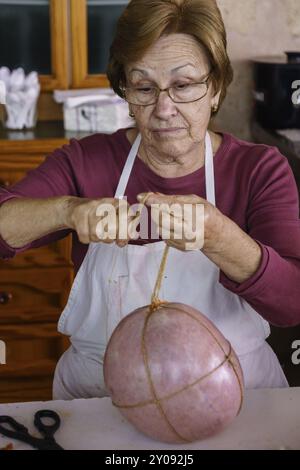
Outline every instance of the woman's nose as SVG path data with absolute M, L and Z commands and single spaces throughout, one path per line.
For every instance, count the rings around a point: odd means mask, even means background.
M 167 91 L 161 91 L 156 104 L 155 109 L 155 115 L 160 118 L 163 119 L 167 119 L 172 116 L 176 115 L 178 111 L 177 110 L 176 105 L 169 96 Z

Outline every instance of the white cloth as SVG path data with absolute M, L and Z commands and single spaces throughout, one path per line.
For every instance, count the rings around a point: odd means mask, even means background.
M 112 457 L 112 452 L 116 455 L 135 455 L 134 450 L 148 450 L 175 451 L 174 454 L 180 450 L 185 451 L 191 450 L 190 454 L 195 454 L 195 469 L 201 457 L 197 451 L 202 450 L 275 450 L 300 450 L 300 434 L 299 430 L 300 416 L 300 387 L 297 388 L 246 390 L 242 410 L 229 426 L 216 435 L 203 440 L 191 443 L 177 444 L 168 444 L 154 440 L 140 432 L 126 420 L 108 397 L 65 401 L 30 402 L 9 404 L 0 404 L 0 415 L 10 415 L 26 426 L 31 434 L 37 436 L 38 434 L 33 422 L 33 417 L 36 411 L 43 409 L 50 409 L 56 411 L 61 417 L 61 425 L 55 434 L 56 441 L 66 450 L 104 450 L 103 455 Z M 12 442 L 14 450 L 33 450 L 28 444 L 5 437 L 0 434 L 0 449 Z M 171 465 L 171 469 L 185 470 L 190 467 L 177 459 L 177 465 Z M 116 464 L 114 468 L 134 468 L 129 461 L 127 465 L 125 460 L 122 466 Z M 163 464 L 159 465 L 158 460 L 154 460 L 153 468 L 163 469 Z M 143 465 L 141 457 L 136 468 L 147 468 L 147 464 Z M 1 468 L 9 470 L 9 466 L 2 463 Z M 124 449 L 132 452 L 125 454 L 121 454 Z M 104 467 L 109 469 L 113 468 L 114 464 Z
M 107 343 L 113 331 L 122 318 L 137 308 L 150 303 L 165 244 L 163 240 L 145 245 L 128 245 L 124 248 L 119 248 L 116 244 L 90 243 L 87 253 L 74 281 L 67 304 L 59 320 L 59 331 L 71 337 L 72 346 L 63 356 L 57 366 L 54 381 L 54 399 L 61 399 L 97 397 L 106 396 L 106 392 L 103 377 L 103 359 Z M 200 251 L 182 252 L 170 247 L 160 295 L 160 299 L 189 304 L 207 316 L 219 329 L 229 341 L 240 359 L 247 388 L 274 387 L 283 387 L 288 385 L 278 360 L 265 341 L 270 332 L 268 323 L 244 300 L 223 287 L 219 282 L 219 268 Z M 215 205 L 214 171 L 212 147 L 210 137 L 207 131 L 205 143 L 205 176 L 207 201 Z M 140 134 L 132 147 L 119 182 L 115 197 L 123 198 L 126 188 L 141 139 Z

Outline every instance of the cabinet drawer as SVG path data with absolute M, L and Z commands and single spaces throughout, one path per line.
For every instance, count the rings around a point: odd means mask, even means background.
M 53 373 L 46 377 L 37 377 L 27 378 L 21 377 L 1 378 L 0 396 L 0 403 L 14 403 L 21 402 L 44 401 L 52 400 L 52 395 Z
M 72 262 L 70 261 L 71 255 L 72 237 L 69 235 L 63 239 L 38 248 L 31 249 L 17 254 L 14 258 L 6 260 L 0 260 L 0 269 L 8 269 L 31 268 L 61 267 L 63 266 L 73 268 Z M 1 271 L 0 276 L 1 278 Z
M 14 184 L 25 177 L 28 171 L 29 171 L 37 166 L 37 164 L 33 164 L 29 162 L 0 161 L 0 187 L 8 188 L 9 186 Z M 43 159 L 40 159 L 40 164 Z
M 29 401 L 51 399 L 52 384 L 54 371 L 59 358 L 68 347 L 68 339 L 57 332 L 57 326 L 55 322 L 51 324 L 21 324 L 13 326 L 9 325 L 2 325 L 0 329 L 0 337 L 5 344 L 6 350 L 6 365 L 0 365 L 0 402 Z
M 27 378 L 21 377 L 1 378 L 0 394 L 0 403 L 14 403 L 21 402 L 44 401 L 52 400 L 52 390 L 54 367 L 51 375 L 44 377 L 31 377 Z M 1 371 L 0 376 L 1 377 Z
M 45 324 L 28 324 L 6 325 L 1 325 L 0 332 L 0 339 L 5 342 L 6 356 L 6 364 L 0 366 L 0 377 L 11 377 L 15 375 L 25 377 L 42 376 L 47 375 L 52 372 L 52 366 L 59 358 L 65 349 L 67 342 L 67 337 L 64 336 L 57 332 L 57 323 L 47 323 Z
M 1 172 L 0 175 L 0 188 L 7 188 L 20 180 L 24 177 L 26 173 L 23 173 L 25 172 L 19 170 L 19 171 L 6 170 L 5 172 Z
M 29 270 L 25 269 L 11 270 L 0 269 L 0 324 L 23 320 L 45 322 L 51 314 L 55 314 L 56 318 L 52 317 L 52 321 L 56 320 L 66 303 L 73 279 L 73 274 L 72 269 L 56 268 Z

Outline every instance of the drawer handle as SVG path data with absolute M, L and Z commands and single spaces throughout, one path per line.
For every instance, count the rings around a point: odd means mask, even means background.
M 0 179 L 0 187 L 5 188 L 9 187 L 11 183 L 8 181 Z
M 8 303 L 8 302 L 12 300 L 13 296 L 11 293 L 5 292 L 0 292 L 0 306 L 1 304 L 4 305 Z

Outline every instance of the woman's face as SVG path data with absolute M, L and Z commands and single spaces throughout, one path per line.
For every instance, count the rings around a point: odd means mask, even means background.
M 156 104 L 147 106 L 130 105 L 130 109 L 134 113 L 137 126 L 142 134 L 144 145 L 158 151 L 175 157 L 189 152 L 204 139 L 211 115 L 211 107 L 218 104 L 219 94 L 215 96 L 210 81 L 207 95 L 199 101 L 188 103 L 174 103 L 166 92 L 161 93 Z M 147 51 L 142 60 L 128 65 L 125 70 L 128 87 L 157 86 L 162 89 L 175 85 L 181 85 L 203 81 L 210 71 L 210 66 L 204 50 L 193 37 L 185 34 L 172 34 L 161 38 Z

